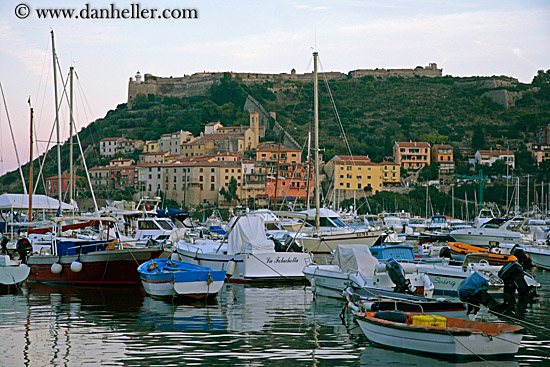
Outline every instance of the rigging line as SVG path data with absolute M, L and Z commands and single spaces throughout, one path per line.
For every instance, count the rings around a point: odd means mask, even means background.
M 21 177 L 22 183 L 24 189 L 24 193 L 27 194 L 27 188 L 22 169 L 16 144 L 16 142 L 13 131 L 10 117 L 5 97 L 3 88 L 1 82 L 0 83 L 0 89 L 4 106 L 10 129 L 13 144 L 17 160 L 19 172 Z
M 489 361 L 481 356 L 474 352 L 465 345 L 457 338 L 447 329 L 445 331 L 458 343 L 465 349 L 484 362 L 488 363 L 496 367 L 498 367 L 498 365 Z
M 294 182 L 295 174 L 297 173 L 298 165 L 297 163 L 294 168 L 293 172 L 290 179 L 290 183 Z M 284 195 L 283 200 L 281 205 L 284 205 L 286 201 L 286 197 L 291 187 L 291 185 L 289 185 L 286 190 Z M 296 196 L 295 201 L 296 202 L 299 194 L 301 190 L 301 188 L 299 188 L 298 193 Z M 302 152 L 303 150 L 307 144 L 307 139 L 302 148 Z M 307 178 L 308 180 L 310 179 L 308 178 Z M 278 176 L 277 179 L 278 181 Z
M 352 161 L 352 166 L 356 166 L 353 154 L 352 154 L 346 134 L 337 109 L 327 78 L 321 61 L 319 57 L 319 61 L 321 68 L 326 87 L 332 104 L 334 113 L 339 125 L 340 130 L 343 136 L 345 144 Z M 361 190 L 364 197 L 368 204 L 368 199 L 364 190 Z M 370 203 L 368 206 L 370 207 Z
M 41 177 L 44 165 L 45 162 L 49 151 L 49 148 L 51 141 L 55 128 L 55 119 L 52 125 L 52 130 L 51 130 L 47 146 L 43 156 L 42 163 L 41 163 L 39 172 L 37 177 L 37 182 L 35 186 L 32 190 L 33 195 L 35 194 L 39 184 L 39 178 Z M 61 103 L 59 103 L 58 108 L 58 112 L 61 107 Z M 45 186 L 44 184 L 44 188 L 46 189 Z M 65 90 L 65 86 L 64 84 L 64 88 Z

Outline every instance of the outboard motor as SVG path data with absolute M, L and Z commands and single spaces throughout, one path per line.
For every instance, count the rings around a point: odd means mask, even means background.
M 533 303 L 536 295 L 536 289 L 526 283 L 522 266 L 516 261 L 510 261 L 502 267 L 498 273 L 498 275 L 504 282 L 504 303 L 508 308 L 513 309 L 515 305 L 515 292 L 517 289 L 519 298 L 518 301 L 518 317 L 522 317 L 525 313 L 526 308 L 528 303 Z
M 17 242 L 16 247 L 16 251 L 19 255 L 19 257 L 22 263 L 26 263 L 27 257 L 32 253 L 33 249 L 32 245 L 28 239 L 26 238 L 20 238 Z
M 467 278 L 464 281 L 459 287 L 458 294 L 461 301 L 467 304 L 467 315 L 471 314 L 475 315 L 479 310 L 479 305 L 483 305 L 489 308 L 489 310 L 498 313 L 505 313 L 507 309 L 506 305 L 498 303 L 492 296 L 488 294 L 489 284 L 487 280 L 478 272 L 475 272 Z
M 392 281 L 395 285 L 394 290 L 395 292 L 404 293 L 414 294 L 410 288 L 411 288 L 410 280 L 405 277 L 405 273 L 401 265 L 394 259 L 390 258 L 386 264 L 386 270 Z
M 439 255 L 439 257 L 444 258 L 452 259 L 452 255 L 450 247 L 446 246 L 445 246 L 441 248 Z
M 283 244 L 276 238 L 270 235 L 268 238 L 269 239 L 274 243 L 275 251 L 278 252 L 284 252 L 285 250 L 285 248 Z
M 7 245 L 8 241 L 9 241 L 7 237 L 3 236 L 2 238 L 1 245 L 1 254 L 7 255 L 9 254 L 8 252 Z
M 511 250 L 509 254 L 515 256 L 520 265 L 525 269 L 531 269 L 534 265 L 529 257 L 523 249 L 516 244 Z

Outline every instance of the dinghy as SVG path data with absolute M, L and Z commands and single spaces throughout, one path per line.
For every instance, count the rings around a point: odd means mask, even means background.
M 522 327 L 514 325 L 466 320 L 454 318 L 398 311 L 385 311 L 381 312 L 355 313 L 356 320 L 367 338 L 374 343 L 389 347 L 405 350 L 416 353 L 420 352 L 455 357 L 490 357 L 511 356 L 517 353 L 522 339 Z
M 214 271 L 210 268 L 197 265 L 174 260 L 162 258 L 158 258 L 141 264 L 138 269 L 143 286 L 147 294 L 160 297 L 167 296 L 178 296 L 189 297 L 198 299 L 215 296 L 223 286 L 226 274 L 225 270 Z

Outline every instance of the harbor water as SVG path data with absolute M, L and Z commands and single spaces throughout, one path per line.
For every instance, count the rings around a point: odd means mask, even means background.
M 203 301 L 191 303 L 151 298 L 138 288 L 61 287 L 31 283 L 24 285 L 19 293 L 0 293 L 0 366 L 211 366 L 410 366 L 550 366 L 550 272 L 538 270 L 535 276 L 542 286 L 538 301 L 528 312 L 524 320 L 525 335 L 516 358 L 493 361 L 474 360 L 456 361 L 392 350 L 373 345 L 362 334 L 348 312 L 342 321 L 340 315 L 344 305 L 343 301 L 313 296 L 309 288 L 303 285 L 283 286 L 259 286 L 226 284 L 216 299 L 207 304 Z

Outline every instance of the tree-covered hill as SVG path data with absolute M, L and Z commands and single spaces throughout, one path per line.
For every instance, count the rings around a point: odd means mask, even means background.
M 500 89 L 522 93 L 522 98 L 508 109 L 481 96 L 489 89 L 477 86 L 474 82 L 497 78 L 457 78 L 453 77 L 431 78 L 422 77 L 408 78 L 394 77 L 383 79 L 368 77 L 356 79 L 351 78 L 330 82 L 330 89 L 353 154 L 368 155 L 373 161 L 381 161 L 392 154 L 392 143 L 397 140 L 412 140 L 449 143 L 455 146 L 455 156 L 459 164 L 475 148 L 503 147 L 507 144 L 528 158 L 529 154 L 525 152 L 525 142 L 531 139 L 534 131 L 550 123 L 550 72 L 540 71 L 531 84 L 513 83 Z M 260 102 L 268 112 L 276 112 L 278 122 L 300 142 L 304 142 L 311 127 L 313 103 L 313 84 L 285 81 L 278 84 L 267 82 L 262 84 L 246 85 L 226 75 L 219 86 L 213 88 L 210 97 L 177 98 L 153 96 L 137 96 L 133 110 L 129 110 L 125 104 L 120 105 L 82 130 L 79 135 L 87 155 L 88 167 L 108 163 L 99 157 L 98 143 L 102 138 L 120 136 L 135 139 L 149 140 L 158 139 L 162 134 L 186 129 L 198 136 L 207 122 L 220 121 L 225 125 L 247 125 L 249 117 L 243 107 L 248 93 Z M 327 160 L 336 154 L 348 154 L 325 83 L 320 78 L 320 146 L 325 149 L 323 157 Z M 0 192 L 22 192 L 19 174 L 15 170 L 0 177 Z M 57 175 L 56 155 L 50 151 L 44 171 L 44 177 Z M 68 167 L 69 154 L 68 143 L 62 146 L 62 165 L 64 173 Z M 78 175 L 84 176 L 83 168 L 80 163 Z M 35 160 L 34 173 L 38 173 L 38 162 Z M 75 149 L 75 160 L 80 155 Z M 23 173 L 29 174 L 27 165 Z M 274 134 L 268 134 L 268 138 L 274 138 Z

